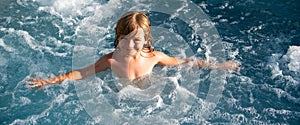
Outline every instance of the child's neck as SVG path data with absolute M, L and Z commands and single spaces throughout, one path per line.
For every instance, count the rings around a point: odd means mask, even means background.
M 121 54 L 121 58 L 122 58 L 126 60 L 136 60 L 141 58 L 142 57 L 141 54 L 143 52 L 139 51 L 134 55 L 125 55 Z

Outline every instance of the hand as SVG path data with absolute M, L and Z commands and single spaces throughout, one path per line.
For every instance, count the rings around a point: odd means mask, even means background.
M 220 69 L 223 70 L 230 70 L 239 71 L 240 69 L 239 65 L 235 62 L 233 61 L 229 61 L 222 63 Z
M 38 91 L 42 89 L 42 87 L 48 83 L 48 82 L 44 80 L 40 80 L 39 78 L 30 78 L 29 80 L 31 81 L 26 82 L 27 86 L 27 88 L 32 88 L 39 87 L 38 90 Z

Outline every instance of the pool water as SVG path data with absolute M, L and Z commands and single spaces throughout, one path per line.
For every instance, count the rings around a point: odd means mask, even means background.
M 114 29 L 116 21 L 125 10 L 139 10 L 139 6 L 148 6 L 138 0 L 132 3 L 124 0 L 71 0 L 67 1 L 53 0 L 7 0 L 1 2 L 0 9 L 0 124 L 300 124 L 300 13 L 299 8 L 300 2 L 295 0 L 284 0 L 272 1 L 262 0 L 232 1 L 211 0 L 191 2 L 201 8 L 209 18 L 216 29 L 221 40 L 217 43 L 222 45 L 223 55 L 214 55 L 214 45 L 197 36 L 191 27 L 197 24 L 194 20 L 186 22 L 176 16 L 189 9 L 184 7 L 186 1 L 182 1 L 177 12 L 172 14 L 141 9 L 147 12 L 152 23 L 152 31 L 155 49 L 176 57 L 226 60 L 236 60 L 242 67 L 241 72 L 226 71 L 226 72 L 207 69 L 192 68 L 190 64 L 177 67 L 155 67 L 150 79 L 151 86 L 145 89 L 141 89 L 130 86 L 122 86 L 117 78 L 108 70 L 81 81 L 73 81 L 67 80 L 58 85 L 46 86 L 43 90 L 27 89 L 25 83 L 29 77 L 49 78 L 85 66 L 94 62 L 103 55 L 113 51 Z M 169 6 L 178 6 L 171 3 L 165 4 Z

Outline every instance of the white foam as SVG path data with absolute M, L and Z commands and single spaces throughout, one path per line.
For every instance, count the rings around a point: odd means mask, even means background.
M 18 0 L 16 1 L 17 3 L 18 4 L 22 6 L 25 7 L 29 5 L 28 2 L 30 1 L 24 0 Z
M 279 61 L 278 63 L 279 59 L 279 56 L 280 58 L 281 54 L 272 54 L 272 56 L 270 58 L 267 66 L 271 69 L 272 69 L 272 76 L 271 78 L 273 79 L 277 77 L 278 76 L 283 76 L 282 71 L 279 66 Z
M 60 41 L 53 37 L 48 37 L 43 41 L 38 41 L 33 37 L 26 31 L 20 30 L 16 30 L 13 28 L 9 28 L 7 29 L 5 28 L 1 29 L 8 33 L 8 35 L 12 35 L 12 36 L 16 35 L 20 38 L 19 40 L 23 39 L 24 41 L 25 42 L 21 42 L 26 44 L 32 49 L 41 52 L 45 51 L 51 53 L 52 55 L 64 57 L 70 54 L 72 46 L 71 44 Z M 6 42 L 2 39 L 0 39 L 0 46 L 2 46 L 6 51 L 10 52 L 14 52 L 18 53 L 15 48 L 9 46 L 4 43 Z M 49 47 L 45 45 L 46 43 L 55 45 L 55 47 Z M 63 50 L 65 51 L 60 51 Z
M 66 1 L 56 0 L 36 0 L 36 2 L 41 6 L 37 9 L 40 11 L 44 11 L 48 12 L 53 15 L 60 17 L 62 17 L 61 18 L 65 24 L 69 25 L 73 25 L 74 23 L 78 23 L 77 21 L 77 17 L 80 16 L 94 15 L 95 9 L 98 5 L 97 1 L 91 0 L 70 0 Z
M 215 119 L 219 119 L 217 118 L 227 120 L 229 124 L 239 124 L 246 123 L 250 120 L 243 114 L 238 114 L 240 113 L 233 114 L 226 112 L 222 112 L 219 110 L 217 110 L 212 113 L 213 115 L 212 117 Z
M 288 115 L 293 116 L 299 116 L 300 114 L 299 112 L 289 111 L 291 110 L 279 109 L 279 110 L 272 108 L 265 108 L 264 110 L 263 108 L 263 113 L 265 113 L 274 117 L 281 116 L 286 116 L 284 115 L 290 116 Z
M 70 16 L 72 17 L 80 15 L 81 16 L 87 11 L 93 11 L 88 7 L 86 6 L 90 6 L 94 3 L 93 0 L 70 0 L 66 1 L 56 0 L 36 0 L 37 4 L 38 2 L 40 6 L 41 4 L 41 8 L 38 9 L 47 10 L 51 10 L 52 12 L 58 13 L 65 17 L 69 17 Z M 55 13 L 51 13 L 53 14 Z
M 68 98 L 69 95 L 64 94 L 60 94 L 59 96 L 58 94 L 58 98 L 57 96 L 51 103 L 50 101 L 49 107 L 44 110 L 44 111 L 39 114 L 31 115 L 29 116 L 25 119 L 16 119 L 10 124 L 30 124 L 28 123 L 33 124 L 37 124 L 37 120 L 49 115 L 50 111 L 54 108 L 54 105 L 58 103 L 59 105 L 63 102 L 64 102 L 66 98 Z M 28 101 L 30 100 L 23 97 L 20 98 L 25 102 L 30 103 L 32 102 L 30 101 Z
M 52 44 L 56 46 L 54 47 L 49 47 L 41 45 L 38 46 L 39 50 L 43 50 L 41 49 L 45 50 L 50 53 L 56 56 L 59 56 L 64 57 L 68 55 L 68 53 L 69 55 L 72 47 L 72 45 L 71 44 L 62 42 L 62 41 L 55 39 L 57 38 L 52 37 L 48 37 L 47 39 L 43 41 L 44 43 L 47 42 Z M 57 52 L 62 48 L 64 48 L 64 51 L 62 52 Z
M 29 98 L 25 97 L 21 97 L 19 98 L 21 103 L 23 104 L 21 105 L 26 105 L 31 103 L 31 100 Z
M 4 49 L 5 50 L 9 52 L 14 52 L 16 50 L 12 47 L 10 47 L 6 45 L 3 39 L 0 39 L 0 47 L 1 45 Z M 0 65 L 1 65 L 1 64 L 0 63 Z
M 55 0 L 53 4 L 53 7 L 58 11 L 64 14 L 65 15 L 72 15 L 76 14 L 77 15 L 81 15 L 83 14 L 80 10 L 85 8 L 85 6 L 90 4 L 90 3 L 94 1 L 92 0 L 69 0 L 67 1 Z
M 300 46 L 290 46 L 286 55 L 286 56 L 289 60 L 289 62 L 288 66 L 289 70 L 296 72 L 299 72 L 300 70 Z

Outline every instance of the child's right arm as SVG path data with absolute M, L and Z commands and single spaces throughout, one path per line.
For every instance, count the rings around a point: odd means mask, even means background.
M 102 57 L 94 64 L 88 66 L 82 69 L 76 70 L 74 70 L 65 74 L 60 75 L 49 79 L 43 80 L 37 79 L 39 78 L 31 78 L 31 81 L 27 82 L 28 88 L 41 87 L 45 85 L 61 83 L 63 81 L 67 79 L 74 80 L 79 80 L 93 75 L 97 73 L 105 70 L 110 67 L 108 60 L 111 55 L 111 53 Z

